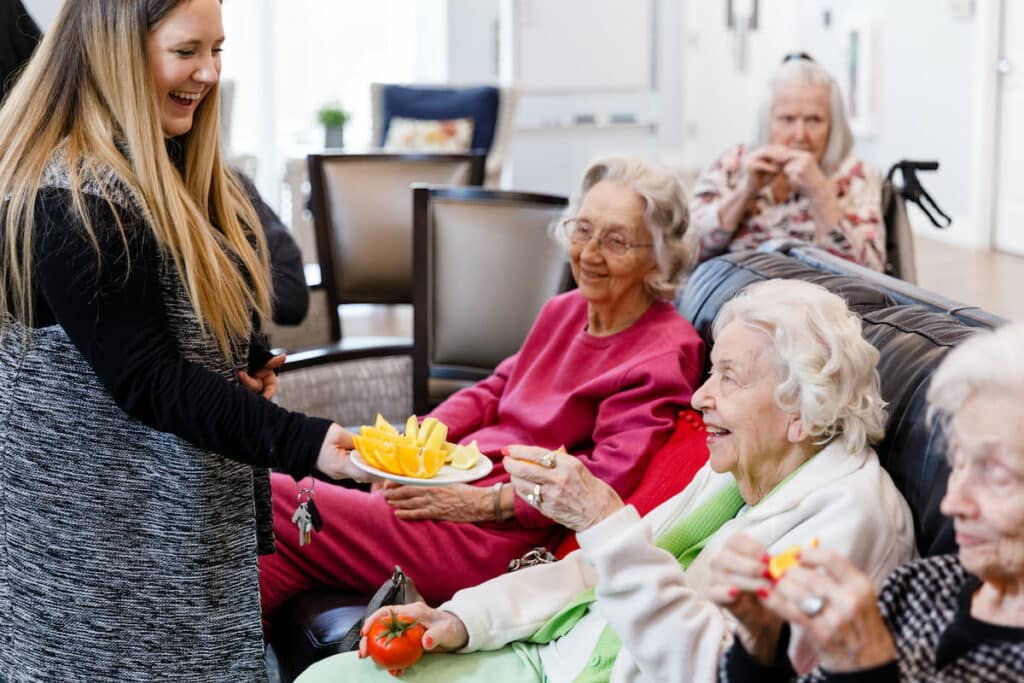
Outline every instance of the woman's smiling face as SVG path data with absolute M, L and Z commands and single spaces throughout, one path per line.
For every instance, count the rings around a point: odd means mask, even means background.
M 195 112 L 203 99 L 219 81 L 221 68 L 221 47 L 224 40 L 220 0 L 186 0 L 180 3 L 157 24 L 150 33 L 147 42 L 147 54 L 158 101 L 161 124 L 164 134 L 169 137 L 182 135 L 191 130 Z
M 570 265 L 580 293 L 589 303 L 613 305 L 630 297 L 643 290 L 645 277 L 656 268 L 651 245 L 651 237 L 646 225 L 644 201 L 636 192 L 624 185 L 602 180 L 593 186 L 584 197 L 575 221 L 588 227 L 595 237 L 583 244 L 570 243 L 569 250 Z M 632 247 L 622 254 L 614 254 L 599 242 L 611 239 L 642 246 Z
M 692 396 L 692 406 L 702 411 L 708 431 L 709 464 L 717 472 L 731 472 L 741 485 L 756 490 L 774 484 L 780 462 L 791 446 L 790 427 L 792 416 L 780 408 L 775 398 L 775 392 L 781 381 L 778 356 L 769 334 L 761 328 L 739 321 L 732 321 L 718 333 L 711 354 L 712 370 L 708 379 Z

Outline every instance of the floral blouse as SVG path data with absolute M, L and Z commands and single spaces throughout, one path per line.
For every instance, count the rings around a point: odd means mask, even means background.
M 774 200 L 770 184 L 763 188 L 750 204 L 733 235 L 720 230 L 719 207 L 721 197 L 737 187 L 744 154 L 748 151 L 743 144 L 725 153 L 708 169 L 701 173 L 696 181 L 690 206 L 692 227 L 696 230 L 700 240 L 700 257 L 702 261 L 725 252 L 752 249 L 770 239 L 793 238 L 809 242 L 814 240 L 815 227 L 809 199 L 796 191 L 780 204 Z M 836 255 L 881 272 L 885 266 L 885 230 L 881 215 L 881 177 L 862 161 L 849 156 L 841 163 L 837 172 L 828 180 L 834 188 L 839 205 L 841 218 L 828 234 L 826 243 L 817 245 Z

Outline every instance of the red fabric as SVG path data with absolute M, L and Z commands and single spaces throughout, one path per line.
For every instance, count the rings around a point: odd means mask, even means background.
M 634 325 L 616 334 L 600 338 L 587 333 L 588 303 L 575 291 L 552 298 L 543 308 L 518 353 L 502 362 L 491 377 L 450 397 L 431 414 L 449 426 L 449 440 L 463 442 L 476 439 L 482 452 L 497 460 L 495 470 L 480 486 L 508 479 L 501 466 L 500 448 L 512 444 L 536 445 L 551 449 L 562 447 L 584 461 L 590 471 L 625 497 L 635 489 L 652 453 L 667 439 L 679 410 L 687 406 L 701 376 L 704 356 L 703 342 L 694 328 L 666 301 L 655 302 Z M 526 528 L 552 525 L 552 521 L 517 497 L 515 511 L 519 524 Z
M 264 616 L 270 617 L 292 596 L 310 589 L 328 589 L 372 595 L 390 575 L 395 565 L 399 565 L 430 604 L 440 604 L 461 588 L 482 582 L 506 571 L 508 562 L 539 545 L 553 547 L 562 537 L 565 528 L 555 526 L 536 529 L 520 529 L 514 523 L 486 524 L 399 520 L 381 494 L 364 492 L 320 482 L 315 484 L 315 501 L 325 523 L 320 533 L 313 533 L 311 544 L 299 547 L 297 527 L 290 521 L 297 505 L 295 481 L 288 475 L 273 473 L 271 477 L 273 496 L 274 529 L 277 540 L 277 552 L 259 557 L 260 596 Z
M 645 515 L 659 505 L 684 489 L 708 459 L 707 435 L 700 413 L 686 408 L 677 417 L 674 431 L 668 442 L 655 452 L 638 486 L 626 500 L 626 504 L 632 504 L 641 515 Z M 560 559 L 579 547 L 574 534 L 568 534 L 557 547 L 554 554 Z

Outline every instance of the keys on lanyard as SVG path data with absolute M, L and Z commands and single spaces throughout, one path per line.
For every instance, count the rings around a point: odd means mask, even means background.
M 323 524 L 323 520 L 316 506 L 314 493 L 315 479 L 311 479 L 310 487 L 300 487 L 297 497 L 298 505 L 290 520 L 298 527 L 300 547 L 311 543 L 312 533 L 321 531 Z

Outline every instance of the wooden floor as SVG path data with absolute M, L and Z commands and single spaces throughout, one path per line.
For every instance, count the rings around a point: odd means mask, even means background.
M 919 285 L 960 302 L 978 306 L 996 314 L 1012 320 L 1024 321 L 1024 258 L 990 250 L 975 250 L 959 247 L 915 234 L 915 251 Z

